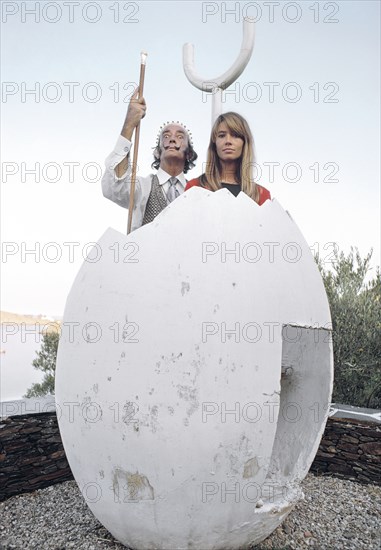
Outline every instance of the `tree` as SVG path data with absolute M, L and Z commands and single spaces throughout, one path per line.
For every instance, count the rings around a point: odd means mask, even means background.
M 56 360 L 59 338 L 59 334 L 56 332 L 48 332 L 43 335 L 43 339 L 40 351 L 37 352 L 37 358 L 33 360 L 32 366 L 36 369 L 41 370 L 45 373 L 42 383 L 35 383 L 29 388 L 24 396 L 25 398 L 40 397 L 49 394 L 54 394 L 55 371 L 56 365 Z
M 335 377 L 333 395 L 333 401 L 359 406 L 376 408 L 381 406 L 381 282 L 379 268 L 374 278 L 366 282 L 372 250 L 363 260 L 357 250 L 352 249 L 348 255 L 336 251 L 330 270 L 326 270 L 318 256 L 316 258 L 325 286 L 331 311 L 333 334 L 333 344 L 335 371 Z

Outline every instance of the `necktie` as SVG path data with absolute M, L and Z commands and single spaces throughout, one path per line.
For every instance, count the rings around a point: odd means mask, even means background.
M 179 180 L 175 177 L 171 177 L 169 180 L 169 186 L 170 184 L 167 194 L 167 199 L 169 203 L 176 199 L 180 194 L 176 186 L 176 184 Z

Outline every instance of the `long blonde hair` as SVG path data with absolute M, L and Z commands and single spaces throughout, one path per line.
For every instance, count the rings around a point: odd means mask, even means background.
M 216 120 L 212 128 L 210 140 L 207 153 L 207 161 L 205 173 L 200 178 L 202 186 L 213 191 L 221 189 L 222 168 L 220 160 L 217 154 L 216 141 L 219 125 L 224 122 L 231 133 L 243 139 L 244 143 L 241 157 L 237 163 L 235 176 L 237 181 L 241 183 L 241 190 L 258 203 L 259 195 L 259 190 L 253 178 L 253 170 L 255 162 L 254 147 L 254 140 L 247 121 L 240 115 L 234 112 L 228 112 L 220 115 Z

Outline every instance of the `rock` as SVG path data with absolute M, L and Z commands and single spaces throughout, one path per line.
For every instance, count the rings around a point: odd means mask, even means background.
M 381 440 L 378 442 L 374 442 L 362 443 L 361 442 L 360 447 L 364 452 L 364 453 L 372 455 L 381 456 Z

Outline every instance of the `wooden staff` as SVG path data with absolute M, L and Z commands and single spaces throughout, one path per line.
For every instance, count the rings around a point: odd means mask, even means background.
M 135 190 L 136 176 L 138 153 L 140 130 L 140 120 L 135 130 L 135 140 L 133 158 L 132 166 L 131 183 L 130 192 L 129 207 L 128 220 L 127 233 L 128 235 L 131 231 L 132 218 L 134 206 L 134 196 Z M 140 76 L 139 81 L 138 96 L 139 100 L 143 95 L 144 82 L 146 61 L 147 53 L 143 51 L 141 53 Z

